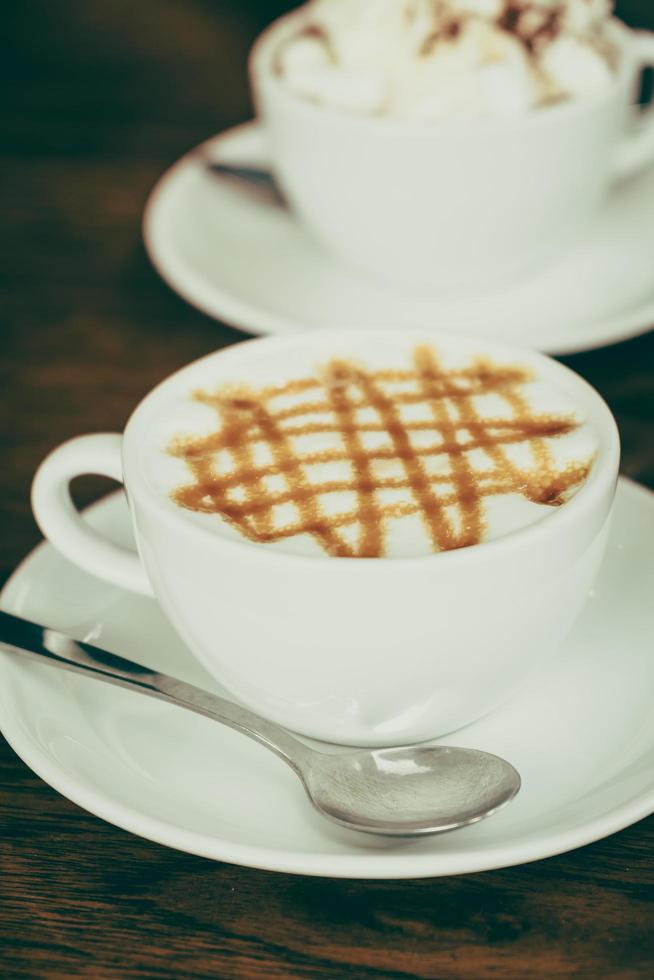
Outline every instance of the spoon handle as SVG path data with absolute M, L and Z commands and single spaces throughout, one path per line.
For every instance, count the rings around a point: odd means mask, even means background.
M 254 166 L 247 165 L 233 164 L 217 161 L 208 161 L 206 165 L 207 169 L 211 172 L 222 176 L 235 177 L 266 188 L 272 190 L 276 188 L 273 176 L 270 171 Z
M 33 623 L 0 610 L 0 650 L 23 655 L 35 660 L 127 689 L 185 708 L 233 728 L 271 749 L 298 772 L 302 761 L 307 762 L 312 751 L 280 727 L 264 719 L 247 709 L 216 695 L 103 650 L 85 642 L 77 641 L 63 633 Z
M 242 165 L 210 160 L 205 165 L 208 172 L 219 177 L 234 178 L 246 186 L 254 187 L 264 191 L 270 195 L 271 199 L 279 204 L 286 206 L 286 201 L 273 175 L 270 171 L 251 165 Z

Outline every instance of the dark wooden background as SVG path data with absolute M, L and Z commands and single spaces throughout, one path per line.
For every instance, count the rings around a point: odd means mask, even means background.
M 191 145 L 250 115 L 244 64 L 247 48 L 261 27 L 288 4 L 250 0 L 59 0 L 23 0 L 3 8 L 1 165 L 2 231 L 0 235 L 2 438 L 0 572 L 2 582 L 39 537 L 28 508 L 29 481 L 38 462 L 53 445 L 82 431 L 121 430 L 134 404 L 156 382 L 181 365 L 219 346 L 239 340 L 240 334 L 197 313 L 167 289 L 149 266 L 140 241 L 140 217 L 146 194 L 159 174 Z M 272 874 L 207 862 L 143 841 L 99 821 L 58 796 L 27 769 L 3 742 L 0 758 L 0 977 L 17 977 L 315 977 L 544 978 L 651 978 L 654 974 L 654 818 L 577 852 L 518 868 L 457 878 L 396 883 L 333 881 Z M 603 393 L 617 416 L 624 443 L 623 471 L 654 488 L 654 334 L 610 348 L 565 359 Z M 632 0 L 619 9 L 633 23 L 654 28 L 654 4 Z M 98 484 L 86 482 L 78 489 L 83 503 L 99 493 Z

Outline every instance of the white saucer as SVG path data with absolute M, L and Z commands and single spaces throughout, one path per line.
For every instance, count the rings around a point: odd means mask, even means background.
M 522 792 L 506 810 L 475 826 L 441 837 L 401 843 L 343 831 L 314 813 L 296 777 L 274 755 L 249 740 L 206 719 L 46 666 L 0 653 L 0 719 L 4 735 L 26 763 L 57 790 L 91 812 L 134 833 L 178 849 L 224 861 L 267 869 L 336 877 L 393 878 L 448 875 L 513 865 L 563 852 L 619 830 L 654 811 L 654 659 L 651 655 L 654 575 L 654 494 L 624 479 L 620 483 L 609 552 L 593 596 L 563 654 L 509 705 L 444 741 L 499 753 L 517 766 L 523 778 Z M 81 573 L 47 545 L 41 545 L 16 571 L 2 594 L 2 607 L 200 684 L 212 685 L 202 668 L 191 660 L 151 599 L 135 597 Z M 113 494 L 89 510 L 90 522 L 123 544 L 130 542 L 128 514 L 122 496 Z
M 208 159 L 258 164 L 258 126 L 251 122 L 210 140 L 182 158 L 162 177 L 151 194 L 144 216 L 144 240 L 153 264 L 171 287 L 204 312 L 250 333 L 275 333 L 336 324 L 366 326 L 406 326 L 454 330 L 516 342 L 552 353 L 571 353 L 612 343 L 648 330 L 654 323 L 654 167 L 616 188 L 606 208 L 578 243 L 562 252 L 561 259 L 535 276 L 507 288 L 446 299 L 402 292 L 359 277 L 324 253 L 310 239 L 292 214 L 260 193 L 212 175 L 203 164 Z

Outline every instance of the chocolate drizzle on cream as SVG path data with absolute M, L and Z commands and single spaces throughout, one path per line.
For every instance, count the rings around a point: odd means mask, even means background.
M 612 32 L 611 0 L 402 0 L 383 4 L 377 0 L 313 0 L 303 6 L 296 31 L 281 42 L 273 59 L 273 69 L 293 91 L 309 100 L 341 109 L 406 119 L 491 118 L 514 115 L 568 98 L 584 97 L 610 86 L 619 58 L 619 47 Z
M 564 5 L 547 8 L 517 0 L 506 0 L 495 18 L 491 17 L 483 18 L 501 30 L 511 35 L 524 44 L 528 51 L 532 52 L 537 44 L 554 40 L 560 32 Z M 447 4 L 436 2 L 433 8 L 433 28 L 421 42 L 418 53 L 421 57 L 430 55 L 435 45 L 442 41 L 453 41 L 459 36 L 467 22 L 477 17 L 474 11 L 466 12 L 449 9 Z M 310 20 L 294 35 L 294 39 L 309 38 L 323 45 L 332 62 L 339 61 L 327 29 Z M 416 18 L 417 10 L 409 3 L 405 9 L 406 22 L 410 24 Z
M 561 23 L 563 8 L 540 9 L 536 6 L 526 6 L 515 0 L 507 0 L 504 8 L 497 21 L 497 26 L 503 30 L 513 35 L 522 42 L 530 53 L 534 51 L 538 44 L 555 40 L 561 31 Z
M 327 555 L 343 557 L 379 557 L 385 554 L 386 525 L 390 519 L 419 514 L 432 551 L 439 552 L 477 544 L 485 539 L 485 498 L 516 493 L 534 503 L 557 508 L 587 479 L 593 457 L 556 466 L 549 441 L 573 432 L 580 424 L 572 415 L 533 412 L 525 389 L 532 376 L 522 365 L 499 365 L 481 357 L 458 369 L 444 369 L 433 349 L 421 345 L 414 350 L 412 368 L 369 371 L 359 364 L 338 358 L 327 363 L 313 376 L 291 380 L 283 385 L 258 388 L 229 385 L 212 392 L 199 391 L 192 397 L 216 410 L 220 427 L 210 435 L 178 437 L 167 450 L 187 463 L 192 479 L 172 492 L 172 500 L 186 510 L 219 515 L 250 541 L 267 543 L 309 533 Z M 491 418 L 480 413 L 475 401 L 485 395 L 499 396 L 507 410 Z M 316 482 L 314 467 L 331 463 L 344 464 L 346 476 Z M 355 502 L 336 514 L 323 506 L 327 494 L 347 492 Z M 297 448 L 296 439 L 313 436 L 331 438 L 330 448 Z M 519 444 L 527 446 L 527 465 L 518 465 L 507 448 Z M 293 519 L 280 523 L 275 512 L 280 505 L 292 505 Z M 382 498 L 384 490 L 402 490 L 402 499 L 391 504 Z M 218 454 L 230 460 L 227 470 L 215 467 Z M 267 446 L 266 462 L 257 457 L 256 446 Z M 367 442 L 368 433 L 375 433 L 374 447 Z

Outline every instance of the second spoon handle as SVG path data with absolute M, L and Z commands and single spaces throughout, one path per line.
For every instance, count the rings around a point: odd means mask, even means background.
M 264 719 L 247 709 L 212 693 L 162 673 L 157 672 L 84 642 L 75 640 L 65 634 L 4 612 L 0 610 L 0 650 L 23 655 L 38 661 L 150 696 L 192 711 L 231 727 L 261 743 L 273 751 L 297 771 L 312 751 L 280 727 Z

